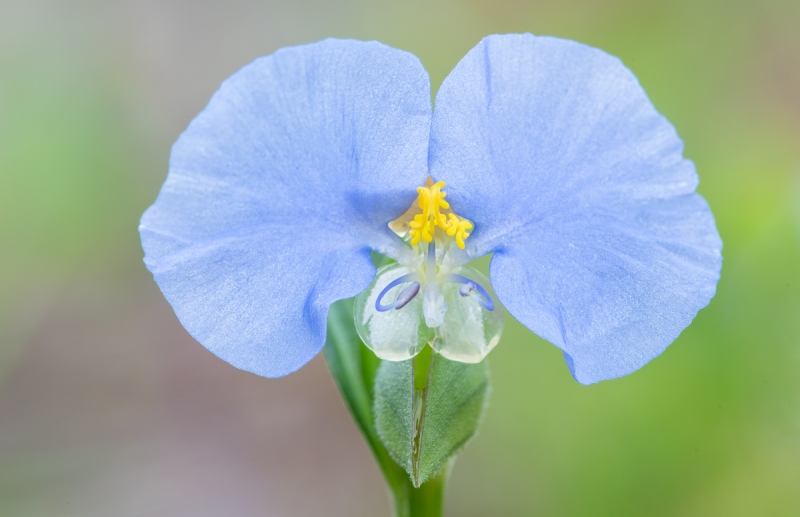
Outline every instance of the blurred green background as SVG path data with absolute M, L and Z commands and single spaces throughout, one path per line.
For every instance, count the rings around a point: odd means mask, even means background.
M 217 359 L 186 335 L 142 264 L 136 224 L 165 178 L 170 145 L 225 78 L 253 59 L 284 46 L 335 36 L 378 40 L 416 54 L 430 72 L 434 91 L 457 61 L 486 34 L 526 31 L 575 39 L 618 55 L 636 74 L 658 109 L 674 123 L 700 173 L 700 190 L 713 208 L 725 245 L 723 271 L 716 298 L 661 357 L 626 378 L 584 388 L 571 378 L 559 351 L 511 320 L 502 343 L 490 356 L 494 390 L 482 429 L 457 462 L 446 500 L 450 516 L 643 516 L 800 516 L 800 2 L 723 0 L 407 1 L 140 1 L 136 2 L 5 0 L 0 5 L 0 516 L 390 515 L 379 473 L 332 384 L 321 357 L 287 379 L 266 380 L 238 370 Z

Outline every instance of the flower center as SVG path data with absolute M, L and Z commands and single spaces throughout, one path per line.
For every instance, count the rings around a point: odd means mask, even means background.
M 370 286 L 355 298 L 354 317 L 357 331 L 363 342 L 382 359 L 397 361 L 412 358 L 428 345 L 449 360 L 474 363 L 483 359 L 499 340 L 503 325 L 503 309 L 495 304 L 488 278 L 465 263 L 474 258 L 465 249 L 464 241 L 469 237 L 474 227 L 472 222 L 456 214 L 446 200 L 445 183 L 428 179 L 425 185 L 417 189 L 418 197 L 404 214 L 388 224 L 390 228 L 413 252 L 399 254 L 398 262 L 380 266 Z
M 419 187 L 417 202 L 405 214 L 390 224 L 390 228 L 417 250 L 420 261 L 416 265 L 406 264 L 413 271 L 391 281 L 381 291 L 375 301 L 375 309 L 380 312 L 403 309 L 421 292 L 423 297 L 422 309 L 426 325 L 430 328 L 436 328 L 444 323 L 448 305 L 442 293 L 443 284 L 461 284 L 458 290 L 459 296 L 474 298 L 480 306 L 489 311 L 494 310 L 494 303 L 490 295 L 480 284 L 469 278 L 455 273 L 458 265 L 444 259 L 454 239 L 459 249 L 464 249 L 464 240 L 468 238 L 474 226 L 472 222 L 457 215 L 446 200 L 445 183 L 441 181 L 435 183 L 429 178 L 425 186 Z M 390 303 L 383 303 L 391 291 L 395 300 Z M 437 242 L 440 246 L 437 254 Z

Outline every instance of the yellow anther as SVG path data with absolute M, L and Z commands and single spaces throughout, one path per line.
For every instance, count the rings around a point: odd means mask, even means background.
M 473 228 L 472 222 L 466 219 L 459 219 L 455 214 L 451 213 L 449 214 L 450 220 L 450 225 L 446 233 L 451 236 L 455 236 L 457 245 L 462 249 L 464 249 L 464 240 L 470 236 L 470 232 Z
M 415 215 L 409 223 L 409 233 L 412 245 L 417 245 L 421 240 L 432 243 L 437 225 L 450 237 L 455 237 L 456 243 L 460 248 L 464 249 L 464 240 L 469 236 L 474 224 L 468 220 L 461 218 L 451 211 L 449 203 L 445 200 L 446 194 L 442 189 L 446 186 L 443 181 L 431 184 L 427 187 L 419 187 L 417 203 L 421 212 Z M 448 212 L 442 213 L 443 209 Z

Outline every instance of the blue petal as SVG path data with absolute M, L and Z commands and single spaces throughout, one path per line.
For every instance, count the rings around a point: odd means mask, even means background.
M 694 192 L 698 180 L 693 164 L 682 157 L 682 143 L 667 120 L 657 113 L 631 72 L 617 59 L 593 48 L 565 40 L 525 35 L 490 36 L 470 51 L 445 80 L 437 96 L 431 131 L 431 175 L 447 182 L 449 200 L 456 211 L 476 223 L 467 247 L 473 255 L 495 252 L 490 273 L 496 293 L 511 314 L 535 332 L 563 349 L 572 373 L 578 381 L 587 384 L 628 374 L 661 353 L 713 297 L 721 263 L 721 242 L 706 202 Z
M 169 175 L 154 205 L 143 216 L 140 227 L 146 264 L 186 329 L 208 349 L 235 366 L 267 377 L 281 376 L 296 370 L 318 353 L 324 342 L 328 308 L 333 301 L 352 296 L 366 288 L 375 272 L 368 255 L 370 247 L 391 254 L 391 243 L 396 240 L 385 225 L 413 203 L 416 188 L 427 177 L 427 147 L 430 123 L 429 76 L 415 57 L 375 42 L 328 40 L 314 44 L 284 49 L 248 65 L 229 78 L 173 146 Z

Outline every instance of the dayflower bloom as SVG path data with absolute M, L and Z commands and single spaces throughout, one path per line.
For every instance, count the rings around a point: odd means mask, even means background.
M 268 377 L 287 375 L 315 356 L 324 344 L 328 309 L 334 301 L 358 295 L 355 322 L 363 338 L 379 355 L 393 360 L 410 357 L 429 341 L 443 355 L 466 361 L 480 360 L 496 343 L 502 323 L 499 302 L 526 327 L 561 348 L 574 378 L 586 384 L 631 373 L 662 352 L 713 297 L 721 263 L 721 242 L 707 204 L 695 191 L 697 178 L 693 164 L 682 157 L 682 143 L 670 123 L 655 110 L 632 73 L 617 59 L 597 49 L 566 40 L 522 34 L 487 37 L 470 51 L 443 82 L 431 110 L 429 77 L 415 56 L 375 42 L 332 40 L 282 50 L 253 62 L 229 78 L 173 146 L 168 177 L 154 205 L 145 212 L 140 225 L 146 264 L 185 328 L 205 347 L 235 366 Z M 490 282 L 466 265 L 469 260 L 491 253 Z M 397 261 L 376 273 L 369 252 L 375 251 Z

